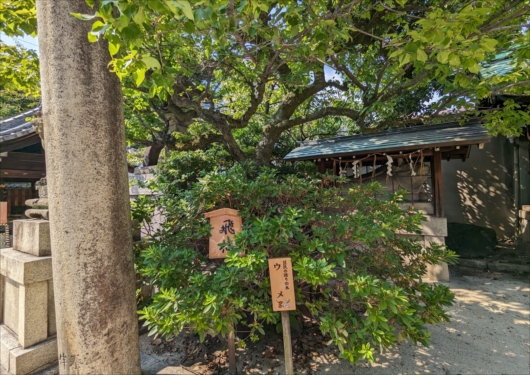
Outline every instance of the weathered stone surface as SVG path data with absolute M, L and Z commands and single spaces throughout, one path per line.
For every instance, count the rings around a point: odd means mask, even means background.
M 48 280 L 48 337 L 52 336 L 56 334 L 56 319 L 55 310 L 54 299 L 53 280 Z
M 502 272 L 515 273 L 530 273 L 530 265 L 526 264 L 527 265 L 523 265 L 507 263 L 488 262 L 487 265 L 488 269 L 494 271 Z
M 462 259 L 458 259 L 458 265 L 464 267 L 474 268 L 484 270 L 488 268 L 487 264 L 485 261 L 470 259 L 464 259 L 460 258 Z
M 428 202 L 417 202 L 415 203 L 414 204 L 414 209 L 426 215 L 433 215 L 434 213 L 434 207 L 432 203 Z M 405 210 L 407 209 L 412 205 L 409 203 L 401 203 L 399 204 L 398 204 L 400 208 Z
M 26 285 L 36 282 L 46 281 L 52 279 L 52 257 L 39 257 L 18 251 L 11 248 L 4 249 L 0 249 L 0 272 L 3 276 L 16 282 L 17 283 Z
M 4 305 L 4 309 L 3 313 L 4 319 L 4 324 L 12 330 L 16 334 L 18 334 L 19 310 L 19 287 L 20 285 L 12 280 L 5 278 Z
M 501 272 L 512 273 L 530 273 L 530 265 L 526 264 L 526 265 L 507 263 L 487 262 L 482 260 L 468 259 L 458 259 L 458 265 L 464 267 L 474 268 L 484 270 L 488 269 L 488 270 Z
M 46 256 L 51 255 L 50 228 L 50 222 L 46 220 L 15 220 L 13 223 L 13 248 L 16 250 L 31 254 L 37 256 Z M 27 210 L 31 212 L 36 210 Z
M 426 236 L 431 236 L 446 237 L 448 234 L 447 223 L 447 219 L 443 217 L 437 217 L 430 215 L 425 215 L 426 221 L 422 222 L 422 234 Z
M 32 373 L 31 375 L 58 375 L 59 373 L 59 365 L 58 363 L 54 363 L 51 365 L 46 365 L 44 369 L 39 369 Z
M 35 187 L 38 192 L 39 198 L 47 198 L 48 194 L 47 184 L 47 180 L 45 176 L 35 183 Z M 44 147 L 44 142 L 42 142 L 42 143 Z M 43 138 L 42 136 L 41 134 L 41 138 Z
M 46 198 L 33 198 L 25 201 L 25 205 L 36 209 L 44 208 L 44 209 L 49 207 L 48 204 L 48 199 Z
M 29 209 L 25 211 L 25 216 L 31 219 L 40 219 L 49 220 L 49 210 L 47 209 Z
M 497 244 L 497 237 L 496 232 L 492 229 L 469 224 L 455 223 L 448 223 L 448 235 L 446 239 L 446 244 L 448 248 L 454 251 L 463 258 L 483 258 L 492 254 Z
M 16 334 L 9 330 L 3 323 L 0 327 L 0 364 L 9 372 L 9 365 L 10 351 L 20 346 L 17 339 Z
M 62 374 L 140 374 L 140 362 L 129 200 L 122 96 L 119 78 L 107 68 L 110 61 L 107 42 L 90 43 L 86 38 L 92 24 L 73 18 L 70 13 L 88 14 L 95 11 L 83 0 L 57 0 L 53 1 L 36 1 L 39 41 L 43 122 L 46 147 L 46 160 L 48 199 L 51 220 L 54 284 L 59 354 L 76 359 L 59 367 Z
M 24 348 L 28 347 L 43 341 L 48 337 L 48 281 L 40 282 L 19 286 L 19 308 L 18 337 L 20 345 Z
M 191 372 L 184 368 L 180 366 L 169 366 L 157 372 L 157 375 L 193 375 L 195 374 Z
M 18 345 L 16 337 L 12 332 L 4 326 L 0 324 L 1 348 L 1 357 L 2 365 L 10 374 L 25 375 L 45 368 L 56 362 L 58 358 L 56 338 L 51 338 L 43 342 L 25 349 Z
M 448 266 L 445 262 L 440 264 L 432 265 L 431 264 L 427 265 L 427 270 L 425 275 L 421 278 L 426 280 L 424 281 L 437 282 L 449 282 L 450 278 Z
M 447 235 L 447 222 L 446 218 L 431 216 L 433 215 L 425 215 L 426 221 L 422 221 L 421 231 L 422 231 L 421 235 L 425 236 L 429 236 L 446 237 Z M 402 231 L 396 232 L 401 235 L 411 234 L 413 233 L 409 233 Z

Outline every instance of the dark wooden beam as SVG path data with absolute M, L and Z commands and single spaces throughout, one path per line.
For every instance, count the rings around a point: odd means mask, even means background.
M 440 217 L 444 217 L 443 187 L 442 174 L 442 155 L 440 151 L 435 151 L 433 155 L 431 169 L 432 167 L 433 189 L 433 196 L 435 216 Z
M 15 170 L 30 171 L 40 171 L 44 172 L 46 168 L 45 164 L 44 155 L 35 155 L 41 158 L 32 158 L 28 159 L 24 157 L 20 157 L 15 153 L 9 153 L 7 157 L 2 157 L 0 161 L 0 170 L 9 169 Z
M 324 161 L 322 160 L 321 159 L 318 163 L 318 172 L 322 174 L 325 174 L 326 170 L 326 166 Z
M 41 139 L 37 133 L 31 133 L 27 135 L 13 140 L 5 141 L 0 144 L 0 152 L 6 152 L 15 150 L 34 145 L 41 142 Z

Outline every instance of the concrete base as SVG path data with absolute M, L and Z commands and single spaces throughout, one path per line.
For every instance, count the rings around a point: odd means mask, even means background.
M 19 344 L 16 335 L 4 325 L 0 325 L 0 363 L 7 372 L 7 374 L 20 375 L 24 375 L 43 370 L 55 364 L 58 360 L 57 342 L 55 337 L 50 338 L 45 341 L 30 347 L 24 349 Z
M 443 218 L 426 215 L 426 221 L 422 222 L 421 234 L 412 234 L 404 232 L 398 232 L 399 235 L 403 237 L 415 238 L 425 248 L 429 247 L 432 245 L 445 245 L 445 238 L 447 235 L 447 219 Z M 425 274 L 422 278 L 423 281 L 430 282 L 450 282 L 448 265 L 444 263 L 433 265 L 427 264 L 427 270 Z
M 19 251 L 37 256 L 47 256 L 51 255 L 50 230 L 49 221 L 45 220 L 37 220 L 34 219 L 30 220 L 15 220 L 13 223 L 13 248 Z
M 427 265 L 427 273 L 423 276 L 422 281 L 431 282 L 448 282 L 450 281 L 448 265 L 444 261 L 444 263 L 433 265 Z
M 433 265 L 427 265 L 427 271 L 423 278 L 424 281 L 437 282 L 449 282 L 450 280 L 449 271 L 447 263 L 444 262 L 439 264 Z M 424 235 L 424 246 L 428 247 L 432 245 L 445 245 L 445 237 L 441 236 L 432 236 Z M 440 232 L 445 234 L 443 224 Z

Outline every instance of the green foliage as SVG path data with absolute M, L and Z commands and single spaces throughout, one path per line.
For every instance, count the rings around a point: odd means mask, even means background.
M 40 77 L 38 57 L 34 50 L 27 49 L 21 46 L 10 46 L 0 41 L 0 87 L 7 91 L 14 93 L 23 93 L 35 97 L 40 97 Z
M 346 193 L 331 176 L 314 176 L 301 173 L 282 175 L 273 170 L 237 164 L 230 168 L 205 174 L 187 190 L 177 188 L 183 171 L 166 169 L 161 172 L 162 178 L 153 186 L 160 193 L 152 204 L 165 211 L 166 221 L 161 230 L 152 236 L 137 257 L 137 270 L 159 288 L 151 303 L 139 312 L 153 333 L 170 336 L 190 326 L 203 340 L 206 335 L 225 334 L 239 326 L 250 332 L 249 339 L 256 342 L 264 332 L 264 324 L 278 324 L 280 315 L 272 311 L 267 259 L 273 257 L 290 256 L 293 262 L 297 315 L 303 311 L 319 320 L 322 331 L 349 361 L 374 360 L 375 350 L 388 348 L 406 337 L 415 343 L 428 344 L 429 334 L 424 325 L 450 320 L 443 307 L 452 305 L 453 296 L 445 285 L 427 285 L 420 281 L 427 263 L 452 262 L 455 258 L 454 253 L 438 246 L 422 251 L 421 245 L 408 238 L 397 236 L 398 232 L 418 233 L 423 215 L 411 211 L 405 212 L 398 207 L 400 194 L 381 201 L 373 197 L 380 187 L 375 184 L 353 188 Z M 210 226 L 203 213 L 221 207 L 237 208 L 243 220 L 243 231 L 228 243 L 228 257 L 224 260 L 207 259 Z
M 23 112 L 34 108 L 39 105 L 39 100 L 33 97 L 26 97 L 23 93 L 17 92 L 9 92 L 4 90 L 0 90 L 0 120 L 9 117 L 17 115 Z
M 37 24 L 35 4 L 35 0 L 4 0 L 0 5 L 0 30 L 8 36 L 20 36 L 27 35 L 36 36 Z
M 166 118 L 184 125 L 179 131 L 186 132 L 191 122 L 202 123 L 203 132 L 188 138 L 188 145 L 210 133 L 223 136 L 209 138 L 211 142 L 223 142 L 236 160 L 251 158 L 265 164 L 276 158 L 281 158 L 291 143 L 298 140 L 336 135 L 338 130 L 352 133 L 433 120 L 445 109 L 465 107 L 473 109 L 487 97 L 506 90 L 524 93 L 528 91 L 529 36 L 520 25 L 528 23 L 528 2 L 485 0 L 472 2 L 428 0 L 390 1 L 298 2 L 263 0 L 259 2 L 238 1 L 132 0 L 100 1 L 93 14 L 75 16 L 93 23 L 89 38 L 94 41 L 104 37 L 109 41 L 109 51 L 113 57 L 112 68 L 127 86 L 149 96 Z M 500 77 L 485 77 L 480 75 L 481 66 L 490 62 L 498 51 L 505 51 L 518 45 L 513 70 Z M 490 128 L 510 133 L 517 118 L 511 118 L 511 126 L 502 128 L 487 122 Z M 438 96 L 440 100 L 427 104 L 429 100 Z
M 39 80 L 39 71 L 38 58 L 35 51 L 26 49 L 21 46 L 10 46 L 0 40 L 0 86 L 5 90 L 12 92 L 21 92 L 36 97 L 40 97 Z M 36 36 L 36 13 L 34 0 L 4 0 L 0 5 L 0 32 L 8 36 L 13 37 L 28 35 Z
M 324 0 L 299 2 L 263 0 L 256 2 L 242 1 L 132 0 L 86 0 L 94 11 L 72 15 L 84 22 L 91 22 L 90 42 L 108 39 L 112 70 L 122 79 L 125 89 L 128 140 L 137 147 L 155 144 L 178 150 L 202 149 L 210 143 L 223 143 L 234 160 L 254 159 L 263 164 L 279 161 L 297 141 L 334 136 L 338 133 L 356 133 L 412 124 L 434 122 L 438 118 L 448 119 L 444 110 L 464 107 L 474 112 L 491 95 L 511 94 L 527 95 L 529 84 L 530 34 L 521 26 L 529 23 L 529 1 L 487 0 L 464 2 L 456 0 L 348 1 L 340 2 Z M 36 56 L 26 49 L 2 45 L 0 52 L 0 86 L 38 96 L 38 69 Z M 35 0 L 5 0 L 0 7 L 0 31 L 12 36 L 35 35 Z M 513 135 L 519 131 L 517 124 L 527 120 L 521 110 L 486 117 L 486 126 L 495 134 Z M 513 56 L 511 68 L 501 74 L 482 75 L 483 68 L 495 62 L 496 54 L 507 51 Z M 486 113 L 495 112 L 498 108 L 486 108 Z

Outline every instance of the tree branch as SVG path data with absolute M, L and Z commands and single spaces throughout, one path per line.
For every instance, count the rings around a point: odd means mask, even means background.
M 335 69 L 339 71 L 344 73 L 352 82 L 354 84 L 365 93 L 367 91 L 367 87 L 360 82 L 347 67 L 339 63 L 337 59 L 334 55 L 330 55 L 329 57 L 332 61 L 334 63 Z
M 289 120 L 284 121 L 278 125 L 283 130 L 285 130 L 293 127 L 299 125 L 309 122 L 314 121 L 327 116 L 334 116 L 347 117 L 353 120 L 357 120 L 359 117 L 359 112 L 355 110 L 348 108 L 326 107 L 311 114 L 297 117 Z

